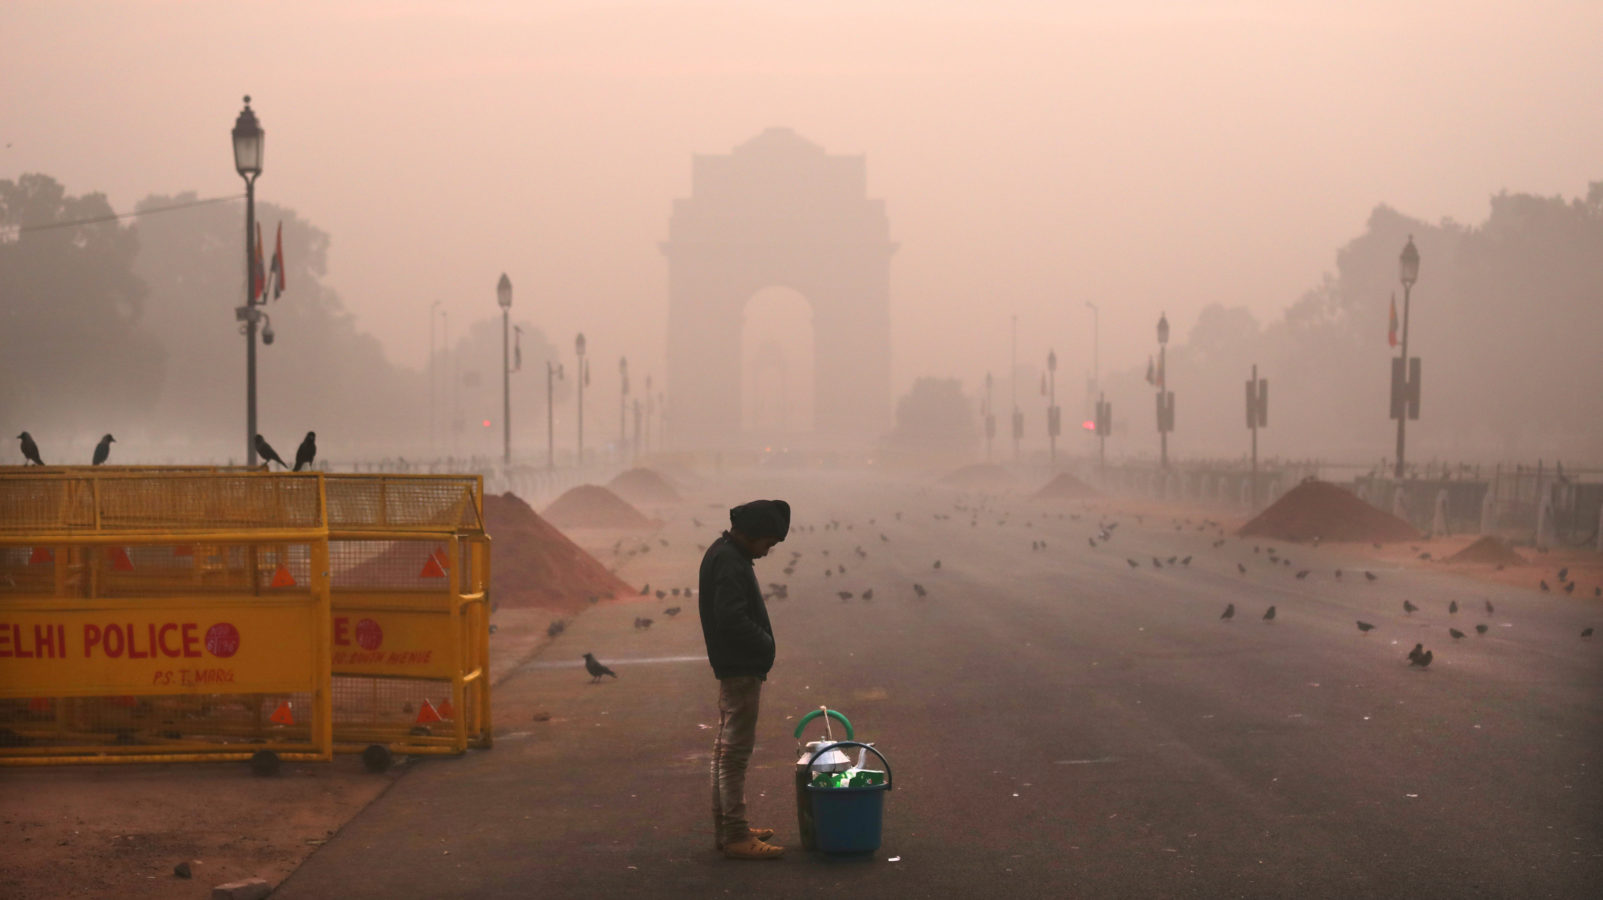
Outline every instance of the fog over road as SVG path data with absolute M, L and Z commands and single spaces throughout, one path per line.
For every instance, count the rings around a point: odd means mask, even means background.
M 1425 568 L 1376 567 L 1352 547 L 1276 545 L 1291 566 L 1268 564 L 1268 542 L 1230 537 L 1148 513 L 1141 522 L 1112 502 L 1047 502 L 871 480 L 867 475 L 782 473 L 697 494 L 696 503 L 661 512 L 670 545 L 630 561 L 621 574 L 632 583 L 693 584 L 698 556 L 734 502 L 764 495 L 791 500 L 798 529 L 758 566 L 759 581 L 788 583 L 789 600 L 770 599 L 780 655 L 766 688 L 749 788 L 754 824 L 772 825 L 791 852 L 777 863 L 728 863 L 712 851 L 706 768 L 717 693 L 701 651 L 693 604 L 671 621 L 660 610 L 679 601 L 599 604 L 497 688 L 495 749 L 418 766 L 309 859 L 275 896 L 736 896 L 983 897 L 1588 896 L 1603 883 L 1603 646 L 1578 634 L 1598 618 L 1598 602 L 1501 587 Z M 823 703 L 843 710 L 894 766 L 882 849 L 867 860 L 830 860 L 799 852 L 791 790 L 794 718 Z M 589 650 L 621 675 L 592 687 L 578 657 Z M 1408 667 L 1404 657 L 1416 641 L 1436 652 L 1428 671 Z M 1088 547 L 1102 517 L 1121 523 L 1105 546 Z M 636 615 L 656 616 L 649 631 L 630 628 Z

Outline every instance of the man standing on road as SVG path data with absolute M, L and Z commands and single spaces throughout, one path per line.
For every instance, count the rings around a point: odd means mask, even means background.
M 776 658 L 773 632 L 752 562 L 764 556 L 789 533 L 790 505 L 783 500 L 757 500 L 730 509 L 731 527 L 706 550 L 699 572 L 699 610 L 709 661 L 719 682 L 719 730 L 714 744 L 711 768 L 716 845 L 728 859 L 771 859 L 781 857 L 785 848 L 765 842 L 774 835 L 773 828 L 750 828 L 744 793 L 745 777 L 755 741 L 760 689 Z

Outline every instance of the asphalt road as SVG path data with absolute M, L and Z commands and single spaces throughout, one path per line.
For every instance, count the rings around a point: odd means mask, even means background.
M 422 762 L 310 858 L 275 897 L 701 897 L 716 894 L 780 897 L 1593 897 L 1603 885 L 1603 644 L 1578 632 L 1603 620 L 1598 602 L 1490 586 L 1423 567 L 1375 569 L 1349 547 L 1277 546 L 1293 565 L 1269 565 L 1266 542 L 1233 538 L 1216 550 L 1214 531 L 1084 504 L 992 497 L 976 515 L 974 494 L 874 482 L 865 476 L 784 474 L 709 495 L 672 513 L 655 551 L 630 561 L 626 579 L 693 584 L 698 544 L 716 535 L 723 506 L 758 495 L 791 498 L 801 527 L 757 568 L 762 581 L 788 583 L 790 600 L 770 602 L 780 654 L 766 689 L 749 791 L 754 819 L 795 847 L 793 720 L 823 703 L 843 710 L 892 761 L 895 788 L 885 796 L 884 848 L 866 858 L 834 859 L 793 851 L 779 862 L 727 862 L 712 850 L 707 769 L 717 689 L 702 654 L 692 600 L 675 620 L 660 613 L 677 600 L 597 605 L 496 690 L 497 745 L 462 759 Z M 592 687 L 577 658 L 591 650 L 621 676 Z M 1408 667 L 1403 656 L 1419 640 L 1436 653 L 1428 671 Z M 1121 522 L 1107 545 L 1088 547 L 1102 516 Z M 835 591 L 868 589 L 874 601 L 839 601 Z M 1193 563 L 1153 568 L 1152 557 L 1189 556 Z M 640 614 L 657 620 L 643 633 L 629 625 Z M 802 554 L 791 577 L 781 574 L 793 550 Z

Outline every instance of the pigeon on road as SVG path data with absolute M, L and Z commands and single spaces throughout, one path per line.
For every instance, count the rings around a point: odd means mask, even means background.
M 1377 626 L 1361 620 L 1357 620 L 1356 623 L 1357 627 L 1361 632 L 1366 634 Z
M 1418 609 L 1416 605 L 1405 599 L 1403 602 L 1403 606 L 1405 613 L 1410 615 Z
M 663 612 L 663 614 L 671 618 L 677 615 L 681 612 L 681 607 L 677 606 L 666 608 Z
M 1303 580 L 1310 574 L 1310 570 L 1304 569 L 1297 572 L 1295 577 L 1299 580 Z
M 1415 663 L 1423 654 L 1423 647 L 1422 643 L 1417 643 L 1409 653 L 1407 657 L 1411 664 Z
M 1429 666 L 1433 659 L 1433 652 L 1429 650 L 1425 650 L 1416 657 L 1412 657 L 1410 661 L 1410 666 L 1417 666 L 1423 669 Z
M 1270 605 L 1262 617 L 1264 621 L 1274 621 L 1276 614 L 1276 606 Z
M 616 679 L 617 677 L 616 673 L 609 668 L 598 661 L 593 654 L 588 652 L 583 655 L 585 662 L 585 667 L 587 671 L 592 677 L 592 683 L 600 681 L 603 676 L 610 676 Z
M 1484 600 L 1485 611 L 1488 616 L 1494 614 L 1494 609 L 1493 605 L 1489 599 Z
M 1220 616 L 1220 619 L 1225 620 L 1232 619 L 1235 613 L 1235 608 L 1233 603 L 1229 603 Z
M 1373 582 L 1379 578 L 1373 572 L 1366 570 L 1364 573 L 1366 580 Z
M 315 459 L 317 451 L 315 439 L 315 432 L 309 430 L 296 452 L 296 461 L 292 471 L 301 471 L 304 467 L 312 465 Z
M 1455 628 L 1450 627 L 1449 630 L 1451 637 L 1455 640 L 1461 639 L 1465 637 L 1465 633 Z
M 921 584 L 915 583 L 913 587 L 915 593 L 918 598 L 925 598 L 927 595 L 927 591 Z
M 1242 564 L 1238 562 L 1237 567 L 1239 573 L 1243 575 L 1246 574 L 1246 567 Z
M 115 442 L 115 438 L 109 433 L 104 435 L 94 450 L 92 458 L 92 465 L 97 466 L 104 464 L 109 456 L 110 448 L 110 444 Z
M 1456 614 L 1458 611 L 1458 605 L 1456 600 L 1451 600 L 1449 607 L 1449 614 Z
M 1126 561 L 1130 568 L 1134 569 L 1139 567 L 1139 563 L 1133 559 L 1127 558 Z
M 1484 623 L 1480 623 L 1475 626 L 1476 632 L 1480 635 L 1485 635 L 1488 630 L 1488 626 Z
M 25 459 L 24 465 L 31 464 L 43 466 L 37 446 L 29 432 L 25 431 L 18 435 L 21 452 Z

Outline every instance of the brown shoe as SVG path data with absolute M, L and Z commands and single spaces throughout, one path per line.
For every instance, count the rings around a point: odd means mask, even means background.
M 774 828 L 758 828 L 754 827 L 749 829 L 749 833 L 751 837 L 765 842 L 772 838 L 775 834 Z M 716 849 L 720 850 L 724 849 L 724 844 L 720 841 L 715 841 L 715 845 Z
M 748 860 L 778 859 L 784 854 L 784 847 L 768 844 L 755 838 L 751 838 L 743 842 L 727 845 L 723 849 L 724 858 Z

